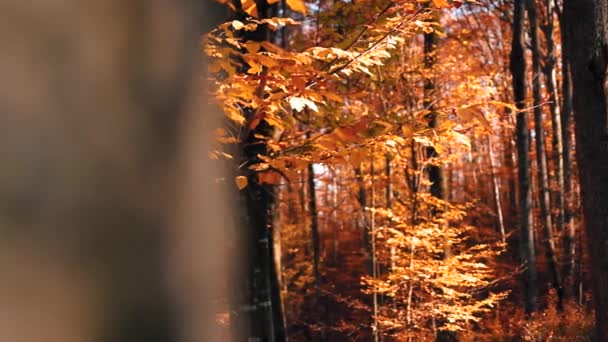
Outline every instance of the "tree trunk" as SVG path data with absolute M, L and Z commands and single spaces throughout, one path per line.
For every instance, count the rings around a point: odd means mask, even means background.
M 120 0 L 33 2 L 7 0 L 0 5 L 0 72 L 0 159 L 4 167 L 0 173 L 0 299 L 1 341 L 57 342 L 108 341 L 192 341 L 217 340 L 218 336 L 212 333 L 215 316 L 206 304 L 222 275 L 213 271 L 221 261 L 211 260 L 207 250 L 196 252 L 197 270 L 209 271 L 208 278 L 196 278 L 206 292 L 186 300 L 179 283 L 184 275 L 171 266 L 186 268 L 194 255 L 174 259 L 174 250 L 185 246 L 173 243 L 189 230 L 180 225 L 170 226 L 176 186 L 184 179 L 174 177 L 177 155 L 187 159 L 193 155 L 178 152 L 182 147 L 183 121 L 186 108 L 216 123 L 214 117 L 200 108 L 185 107 L 198 71 L 200 22 L 208 23 L 216 18 L 198 18 L 202 3 L 181 1 L 165 2 L 124 1 Z M 206 224 L 207 241 L 199 241 L 202 248 L 219 241 L 217 220 L 208 216 L 211 208 L 221 209 L 224 201 L 216 198 L 213 186 L 207 195 L 216 201 L 212 206 L 207 200 L 198 203 L 201 214 L 192 225 Z M 194 338 L 186 322 L 198 318 L 198 339 Z M 216 176 L 214 168 L 204 160 L 206 176 Z M 198 125 L 200 141 L 205 139 L 208 127 Z M 203 149 L 199 144 L 198 160 Z
M 241 240 L 243 269 L 237 273 L 237 278 L 235 282 L 236 310 L 233 327 L 236 340 L 284 341 L 286 337 L 280 297 L 280 289 L 274 248 L 272 220 L 273 189 L 271 185 L 259 183 L 255 173 L 249 167 L 261 162 L 258 156 L 269 154 L 263 138 L 272 135 L 272 127 L 263 121 L 254 129 L 247 132 L 247 136 L 241 137 L 239 165 L 248 179 L 248 185 L 241 193 L 241 225 L 240 236 Z M 269 40 L 269 31 L 261 24 L 257 30 L 244 34 L 244 40 L 257 41 Z M 265 1 L 259 0 L 256 5 L 260 18 L 265 18 L 272 8 Z M 239 12 L 239 19 L 245 20 L 245 14 L 241 9 L 241 2 L 234 2 Z M 256 111 L 250 108 L 244 108 L 245 117 L 249 119 Z M 262 97 L 263 86 L 256 96 Z
M 574 222 L 574 199 L 572 177 L 572 160 L 571 156 L 572 144 L 572 136 L 571 132 L 572 124 L 572 79 L 569 52 L 565 45 L 568 40 L 568 34 L 562 10 L 560 18 L 560 26 L 562 46 L 562 52 L 561 56 L 562 64 L 562 84 L 561 121 L 563 149 L 563 167 L 564 189 L 563 197 L 564 203 L 564 229 L 565 227 L 564 242 L 565 256 L 564 279 L 566 295 L 575 293 L 575 274 L 576 252 L 576 232 Z
M 530 177 L 529 167 L 530 163 L 528 152 L 529 147 L 528 124 L 527 114 L 521 111 L 525 106 L 526 90 L 525 76 L 526 72 L 526 65 L 524 53 L 524 20 L 525 0 L 514 0 L 513 35 L 512 48 L 510 56 L 510 68 L 513 79 L 514 98 L 518 109 L 520 110 L 517 114 L 516 131 L 518 162 L 519 202 L 520 236 L 520 257 L 524 268 L 523 279 L 525 309 L 528 314 L 536 311 L 537 276 L 536 271 L 534 237 L 532 223 Z
M 555 180 L 557 184 L 556 190 L 552 193 L 556 204 L 558 212 L 556 216 L 555 226 L 558 232 L 563 231 L 564 213 L 564 179 L 563 170 L 564 166 L 563 159 L 563 149 L 562 126 L 560 109 L 558 101 L 556 73 L 555 67 L 556 63 L 555 42 L 553 33 L 554 29 L 554 13 L 553 0 L 546 0 L 547 22 L 542 28 L 546 43 L 546 56 L 544 66 L 544 70 L 545 80 L 549 97 L 549 104 L 551 116 L 552 126 L 553 159 L 555 174 Z
M 321 290 L 321 282 L 319 270 L 320 252 L 320 243 L 318 219 L 316 191 L 314 176 L 315 178 L 314 164 L 310 163 L 308 166 L 308 183 L 307 181 L 309 192 L 309 209 L 311 220 L 311 238 L 313 254 L 313 274 L 315 281 L 317 302 L 320 298 Z
M 536 139 L 537 172 L 540 215 L 540 221 L 544 234 L 544 242 L 546 250 L 546 255 L 549 265 L 550 272 L 552 276 L 552 285 L 556 289 L 558 297 L 558 307 L 562 307 L 562 295 L 561 275 L 559 269 L 555 248 L 555 242 L 553 236 L 553 227 L 552 218 L 550 210 L 551 206 L 546 153 L 545 144 L 545 133 L 543 119 L 542 104 L 541 81 L 541 60 L 539 36 L 539 28 L 536 4 L 533 0 L 528 0 L 528 16 L 530 24 L 530 34 L 532 43 L 533 75 L 533 94 L 534 116 Z
M 569 53 L 572 68 L 573 90 L 573 107 L 576 119 L 576 131 L 577 155 L 579 168 L 583 210 L 591 255 L 592 287 L 596 318 L 596 337 L 598 341 L 605 341 L 608 337 L 608 207 L 606 203 L 608 199 L 608 118 L 606 86 L 606 70 L 608 63 L 608 2 L 604 0 L 566 0 L 564 6 L 564 15 L 568 37 L 565 45 Z
M 431 112 L 428 116 L 429 122 L 429 128 L 433 129 L 437 128 L 438 124 L 437 111 L 436 113 L 434 102 L 435 91 L 436 86 L 432 75 L 425 80 L 424 89 L 424 107 Z M 432 195 L 443 200 L 445 195 L 444 182 L 444 177 L 442 168 L 432 162 L 428 167 L 429 182 L 431 182 L 430 191 Z M 433 68 L 436 62 L 436 46 L 438 38 L 435 33 L 426 33 L 424 36 L 424 66 L 429 72 Z M 435 158 L 439 155 L 433 147 L 427 147 L 427 158 Z
M 359 190 L 358 197 L 358 201 L 360 205 L 362 212 L 362 217 L 360 221 L 363 229 L 363 238 L 364 250 L 366 255 L 367 265 L 367 270 L 369 275 L 372 275 L 373 267 L 371 253 L 370 225 L 365 214 L 365 209 L 368 205 L 365 185 L 365 181 L 361 170 L 361 166 L 354 168 L 355 174 L 357 181 Z
M 490 169 L 492 181 L 492 186 L 497 217 L 498 222 L 498 226 L 501 237 L 502 243 L 506 242 L 504 221 L 502 205 L 500 195 L 500 189 L 497 176 L 495 170 L 495 160 L 492 142 L 492 137 L 488 136 L 488 151 L 490 163 Z

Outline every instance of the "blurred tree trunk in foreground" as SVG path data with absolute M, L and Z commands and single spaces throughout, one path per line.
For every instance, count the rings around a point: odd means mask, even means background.
M 606 202 L 608 198 L 608 106 L 607 98 L 608 38 L 608 0 L 569 0 L 564 2 L 565 27 L 567 31 L 565 45 L 570 59 L 573 85 L 573 106 L 576 122 L 576 152 L 579 168 L 583 213 L 590 246 L 593 295 L 596 319 L 596 341 L 606 341 L 608 336 L 608 212 Z
M 204 13 L 196 1 L 136 0 L 36 0 L 27 2 L 11 0 L 0 3 L 0 72 L 3 76 L 0 82 L 0 250 L 0 340 L 37 342 L 136 341 L 174 341 L 179 338 L 191 341 L 214 341 L 207 292 L 218 288 L 217 267 L 223 255 L 216 255 L 219 238 L 213 233 L 218 215 L 222 200 L 214 197 L 213 185 L 201 180 L 215 171 L 205 167 L 207 156 L 204 131 L 216 125 L 200 124 L 206 114 L 192 105 L 187 116 L 182 116 L 195 78 L 200 78 L 196 61 L 200 53 L 199 38 L 204 21 L 194 15 Z M 176 160 L 180 159 L 179 177 L 175 177 Z M 199 199 L 203 187 L 206 198 Z M 178 223 L 169 229 L 169 221 Z

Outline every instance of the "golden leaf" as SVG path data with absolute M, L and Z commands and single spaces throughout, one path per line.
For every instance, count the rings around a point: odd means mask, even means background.
M 244 26 L 244 25 L 241 21 L 235 20 L 233 20 L 231 24 L 232 27 L 237 30 L 241 30 Z
M 302 0 L 287 0 L 286 2 L 287 4 L 293 11 L 300 12 L 303 14 L 306 14 L 307 12 L 306 6 Z
M 241 0 L 243 10 L 248 14 L 254 17 L 256 17 L 258 16 L 256 3 L 255 2 L 254 0 Z
M 470 139 L 465 135 L 461 133 L 454 131 L 452 131 L 452 137 L 455 142 L 466 146 L 470 149 L 471 148 Z
M 315 111 L 316 112 L 318 112 L 318 108 L 314 102 L 310 100 L 305 98 L 292 96 L 289 100 L 289 103 L 292 109 L 296 110 L 298 112 L 302 111 L 305 107 L 307 107 Z
M 251 66 L 247 71 L 248 74 L 256 74 L 262 72 L 263 70 L 261 65 L 256 63 L 256 62 L 250 60 L 249 62 L 248 60 L 248 64 Z
M 445 0 L 433 0 L 433 4 L 437 7 L 440 8 L 446 8 L 450 7 L 450 4 Z
M 239 190 L 243 190 L 248 185 L 248 181 L 247 177 L 243 176 L 238 176 L 235 178 L 235 182 Z

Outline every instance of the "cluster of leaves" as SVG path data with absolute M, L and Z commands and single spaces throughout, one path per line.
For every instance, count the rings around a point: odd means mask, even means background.
M 282 191 L 289 191 L 310 164 L 322 165 L 328 169 L 382 169 L 382 164 L 370 167 L 386 156 L 402 181 L 395 181 L 395 193 L 401 202 L 391 209 L 371 208 L 385 224 L 377 231 L 380 254 L 393 250 L 392 256 L 384 256 L 385 263 L 395 266 L 379 279 L 365 278 L 367 290 L 383 294 L 399 305 L 385 307 L 380 318 L 381 327 L 397 336 L 414 333 L 421 336 L 430 330 L 429 320 L 440 320 L 442 329 L 459 330 L 468 322 L 476 321 L 494 303 L 504 297 L 504 293 L 482 294 L 494 275 L 484 263 L 496 256 L 496 245 L 471 243 L 469 236 L 473 228 L 461 223 L 465 211 L 471 208 L 437 200 L 424 193 L 429 184 L 424 175 L 428 165 L 449 166 L 471 148 L 471 139 L 493 132 L 499 110 L 511 106 L 497 100 L 496 79 L 479 72 L 479 68 L 464 60 L 457 45 L 436 52 L 438 62 L 433 69 L 426 68 L 420 47 L 422 34 L 435 34 L 449 39 L 454 34 L 443 29 L 439 19 L 444 10 L 461 6 L 464 2 L 440 0 L 360 1 L 354 4 L 338 1 L 318 2 L 315 23 L 284 18 L 259 18 L 255 1 L 241 0 L 241 7 L 251 18 L 224 23 L 205 37 L 204 50 L 211 57 L 210 70 L 214 76 L 213 99 L 223 110 L 228 122 L 217 134 L 219 144 L 240 145 L 251 136 L 266 146 L 266 155 L 257 155 L 258 161 L 241 165 L 256 173 L 258 183 L 289 184 Z M 301 216 L 298 222 L 285 222 L 281 230 L 288 236 L 284 254 L 291 265 L 284 274 L 289 284 L 299 291 L 310 287 L 312 279 L 306 244 L 295 243 L 306 239 L 307 218 Z M 291 38 L 287 41 L 253 41 L 242 38 L 262 26 Z M 440 124 L 432 129 L 428 124 L 430 110 L 423 91 L 425 82 L 431 78 L 437 80 L 438 87 L 432 95 L 433 112 Z M 305 304 L 302 299 L 287 294 L 290 318 L 296 320 Z M 302 16 L 310 12 L 301 0 L 288 0 L 287 5 Z M 211 153 L 215 157 L 233 158 L 226 148 L 219 147 Z M 250 179 L 240 175 L 235 180 L 240 189 L 246 188 Z M 368 173 L 361 178 L 365 192 L 371 188 Z M 441 156 L 428 158 L 424 152 L 430 146 Z M 270 135 L 255 132 L 261 124 L 270 127 Z M 453 254 L 449 259 L 442 257 L 447 243 Z M 351 182 L 352 192 L 359 191 L 357 183 Z M 408 221 L 415 211 L 416 221 Z
M 506 246 L 496 243 L 489 243 L 472 240 L 472 231 L 480 229 L 462 224 L 467 211 L 471 209 L 471 205 L 454 205 L 424 193 L 413 195 L 410 200 L 397 202 L 392 210 L 376 210 L 378 215 L 384 219 L 385 224 L 377 229 L 377 236 L 384 244 L 390 252 L 386 257 L 391 270 L 384 276 L 378 279 L 365 278 L 369 291 L 375 291 L 388 297 L 393 304 L 385 307 L 381 314 L 380 322 L 385 330 L 398 337 L 417 336 L 433 333 L 432 321 L 441 322 L 440 330 L 458 331 L 464 329 L 466 325 L 480 320 L 485 312 L 489 312 L 495 303 L 506 297 L 507 292 L 491 292 L 493 281 L 497 276 L 491 263 Z M 417 207 L 417 217 L 412 221 L 412 208 Z M 417 205 L 410 202 L 416 201 Z
M 209 68 L 215 75 L 214 97 L 231 123 L 228 128 L 218 131 L 218 139 L 223 143 L 239 143 L 262 122 L 272 126 L 274 135 L 261 137 L 268 147 L 269 155 L 261 157 L 264 162 L 251 167 L 262 174 L 276 172 L 290 179 L 294 170 L 302 169 L 309 163 L 327 162 L 337 158 L 348 158 L 359 147 L 374 139 L 398 136 L 407 141 L 415 138 L 425 144 L 438 134 L 427 129 L 423 123 L 425 112 L 421 111 L 415 114 L 417 122 L 398 105 L 383 111 L 379 110 L 372 83 L 380 81 L 382 71 L 392 67 L 396 60 L 392 53 L 402 48 L 419 33 L 442 32 L 435 20 L 436 12 L 451 5 L 444 1 L 403 1 L 362 4 L 376 10 L 370 24 L 346 34 L 343 42 L 330 47 L 312 46 L 299 51 L 290 51 L 268 41 L 259 42 L 242 40 L 240 32 L 253 31 L 260 25 L 266 25 L 273 31 L 285 25 L 298 25 L 290 18 L 250 19 L 244 21 L 232 21 L 222 25 L 208 35 L 205 44 L 205 52 L 213 58 Z M 275 183 L 281 179 L 276 175 L 259 177 L 263 181 Z M 219 148 L 213 155 L 228 156 Z M 311 27 L 301 27 L 304 33 Z M 463 107 L 463 112 L 475 112 Z

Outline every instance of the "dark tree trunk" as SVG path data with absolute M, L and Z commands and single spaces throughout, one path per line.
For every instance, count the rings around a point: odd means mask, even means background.
M 606 203 L 608 199 L 608 121 L 606 75 L 608 60 L 608 0 L 566 0 L 564 6 L 564 16 L 568 38 L 565 45 L 570 57 L 573 85 L 573 107 L 576 120 L 576 142 L 584 218 L 587 231 L 591 258 L 592 285 L 596 319 L 596 337 L 598 341 L 606 341 L 608 337 L 608 207 Z
M 438 120 L 434 98 L 436 91 L 435 81 L 432 76 L 428 76 L 424 85 L 424 99 L 423 104 L 425 108 L 431 112 L 428 114 L 429 124 L 429 128 L 434 129 L 438 127 Z M 444 180 L 444 176 L 442 168 L 434 163 L 431 163 L 428 167 L 428 171 L 429 181 L 431 182 L 430 191 L 432 195 L 443 200 L 445 195 Z M 435 33 L 428 33 L 424 35 L 424 66 L 428 71 L 432 70 L 436 62 L 436 48 L 438 37 Z M 434 158 L 438 157 L 437 151 L 432 147 L 427 147 L 427 158 Z
M 558 298 L 558 307 L 562 308 L 562 293 L 561 276 L 557 259 L 553 234 L 553 224 L 550 210 L 551 206 L 548 171 L 545 142 L 545 134 L 542 107 L 541 78 L 541 58 L 539 36 L 539 23 L 536 5 L 533 0 L 528 0 L 528 17 L 530 24 L 530 30 L 533 65 L 532 65 L 534 117 L 536 137 L 536 148 L 538 179 L 538 189 L 540 213 L 540 221 L 544 234 L 544 243 L 553 285 L 557 292 Z
M 248 185 L 241 193 L 241 240 L 243 269 L 237 275 L 235 294 L 236 298 L 237 313 L 233 318 L 234 337 L 236 341 L 246 340 L 267 341 L 284 341 L 286 337 L 280 295 L 280 288 L 274 248 L 275 244 L 272 223 L 273 189 L 271 185 L 258 183 L 255 172 L 250 170 L 251 166 L 261 162 L 259 155 L 268 155 L 268 150 L 263 138 L 272 135 L 272 128 L 263 120 L 255 129 L 246 132 L 239 147 L 241 168 L 248 179 Z M 254 41 L 270 40 L 269 31 L 261 24 L 256 31 L 245 33 L 244 39 Z M 256 4 L 260 19 L 266 17 L 273 8 L 264 1 L 260 0 Z M 245 116 L 249 121 L 256 111 L 250 108 L 244 108 Z M 239 19 L 244 20 L 246 16 L 241 10 Z M 236 8 L 240 10 L 241 2 L 235 1 Z M 263 86 L 256 96 L 262 97 Z
M 528 152 L 529 146 L 528 123 L 527 114 L 521 111 L 517 113 L 516 131 L 518 162 L 519 202 L 520 236 L 520 257 L 524 268 L 523 277 L 525 307 L 526 313 L 533 313 L 536 309 L 537 281 L 533 227 L 532 226 L 530 175 L 529 167 L 530 163 Z M 521 110 L 525 107 L 526 89 L 525 77 L 526 73 L 526 65 L 524 53 L 524 24 L 525 0 L 514 0 L 513 35 L 512 48 L 510 56 L 510 68 L 513 79 L 514 98 L 517 108 Z
M 563 154 L 563 167 L 564 189 L 563 195 L 564 205 L 564 227 L 565 231 L 564 238 L 565 259 L 564 278 L 565 289 L 568 296 L 574 293 L 575 283 L 576 241 L 576 232 L 574 224 L 574 199 L 572 177 L 572 136 L 571 132 L 572 124 L 572 82 L 570 68 L 569 52 L 565 45 L 568 40 L 568 34 L 563 14 L 560 14 L 560 26 L 562 45 L 562 52 L 561 56 L 562 66 L 562 81 L 561 124 L 562 132 Z
M 309 208 L 311 219 L 311 238 L 313 254 L 313 273 L 315 282 L 317 301 L 319 300 L 321 291 L 321 282 L 319 270 L 320 252 L 320 243 L 318 219 L 316 194 L 314 165 L 311 162 L 308 166 L 308 181 L 307 183 L 309 191 Z

